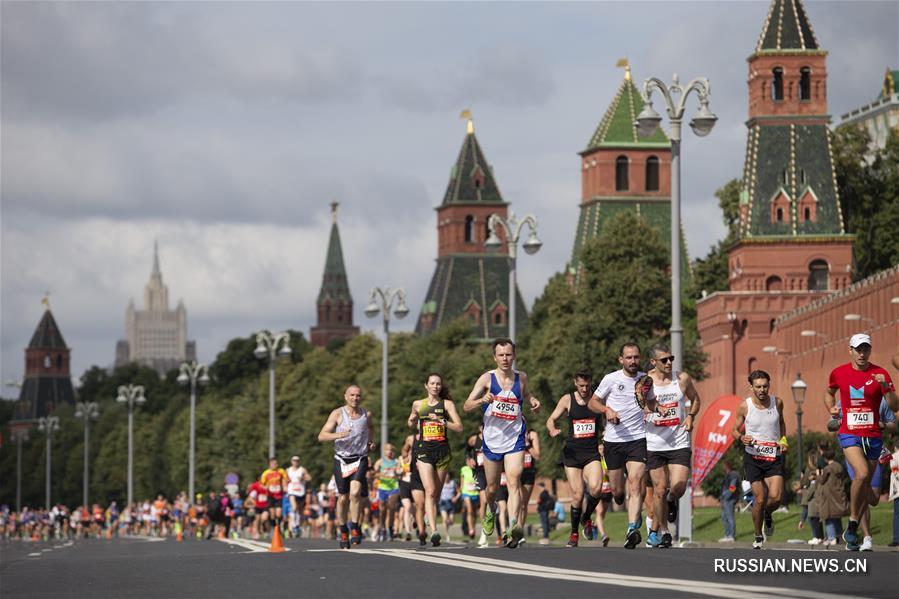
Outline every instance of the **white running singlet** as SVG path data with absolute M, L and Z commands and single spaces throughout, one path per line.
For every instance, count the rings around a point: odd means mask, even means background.
M 685 404 L 686 398 L 677 379 L 677 373 L 673 373 L 673 380 L 670 384 L 662 386 L 656 385 L 653 389 L 656 400 L 659 404 L 658 411 L 648 414 L 646 420 L 647 451 L 668 451 L 690 447 L 690 435 L 684 425 L 686 414 Z
M 633 377 L 628 376 L 622 369 L 605 375 L 593 394 L 599 398 L 605 400 L 606 405 L 617 412 L 620 420 L 619 424 L 607 423 L 604 434 L 604 440 L 612 442 L 625 442 L 643 439 L 646 437 L 644 415 L 644 411 L 640 409 L 636 402 L 635 395 L 635 387 L 636 379 L 646 373 L 639 372 Z M 652 397 L 652 390 L 648 396 Z
M 288 477 L 288 494 L 296 496 L 305 496 L 306 492 L 306 487 L 305 483 L 306 471 L 302 466 L 295 468 L 291 466 L 286 470 Z
M 361 415 L 358 419 L 351 419 L 346 407 L 341 407 L 341 419 L 335 432 L 350 431 L 349 437 L 334 440 L 335 455 L 345 458 L 361 457 L 367 455 L 368 451 L 368 420 L 370 416 L 367 410 L 360 408 Z
M 746 398 L 747 410 L 745 421 L 745 434 L 753 439 L 753 445 L 745 445 L 745 451 L 756 459 L 773 462 L 780 453 L 778 442 L 780 438 L 780 420 L 774 395 L 769 395 L 770 407 L 766 409 L 757 408 L 754 404 L 752 397 Z

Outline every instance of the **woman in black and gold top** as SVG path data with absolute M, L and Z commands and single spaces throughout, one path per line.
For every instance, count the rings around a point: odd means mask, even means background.
M 436 547 L 440 544 L 441 537 L 437 529 L 437 506 L 439 494 L 443 486 L 450 462 L 450 448 L 447 438 L 447 430 L 462 432 L 463 427 L 455 406 L 441 375 L 436 373 L 432 373 L 427 376 L 425 386 L 428 396 L 414 403 L 407 422 L 410 428 L 418 428 L 419 438 L 413 449 L 419 474 L 425 489 L 425 508 L 432 531 L 430 538 L 432 545 Z

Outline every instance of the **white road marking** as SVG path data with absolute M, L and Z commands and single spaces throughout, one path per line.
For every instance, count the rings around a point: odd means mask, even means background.
M 130 536 L 121 537 L 119 538 L 126 539 L 131 539 L 144 541 L 151 542 L 164 542 L 166 539 L 162 537 L 158 537 L 143 535 L 128 535 Z
M 29 553 L 28 556 L 31 557 L 40 557 L 42 554 L 40 552 L 36 552 L 34 553 Z
M 215 540 L 225 543 L 243 548 L 255 553 L 262 552 L 269 552 L 270 548 L 269 544 L 263 542 L 246 539 L 218 538 Z M 285 547 L 285 551 L 291 551 L 290 548 Z
M 751 593 L 755 599 L 801 598 L 806 599 L 837 599 L 843 596 L 797 589 L 730 584 L 682 579 L 639 576 L 557 568 L 528 563 L 459 554 L 440 554 L 398 549 L 352 549 L 350 553 L 381 555 L 500 574 L 514 575 L 633 588 L 638 587 L 681 592 L 727 599 L 740 594 Z

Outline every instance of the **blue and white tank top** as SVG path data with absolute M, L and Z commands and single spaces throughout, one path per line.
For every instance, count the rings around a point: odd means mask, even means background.
M 523 437 L 525 433 L 525 421 L 522 414 L 522 394 L 519 371 L 514 371 L 514 382 L 510 389 L 503 389 L 498 380 L 495 371 L 490 371 L 490 392 L 496 397 L 493 401 L 483 406 L 483 436 L 484 444 L 492 453 L 504 453 L 512 451 L 518 445 L 523 446 Z

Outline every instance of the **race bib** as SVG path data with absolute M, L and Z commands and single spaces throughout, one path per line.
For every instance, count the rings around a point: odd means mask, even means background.
M 573 427 L 573 433 L 575 438 L 589 438 L 594 437 L 596 432 L 595 419 L 591 418 L 587 419 L 576 419 L 572 421 Z
M 611 486 L 610 482 L 606 479 L 602 482 L 601 490 L 601 494 L 607 494 L 611 493 Z
M 500 485 L 503 486 L 507 486 L 507 480 L 505 472 L 502 472 L 501 474 Z
M 445 424 L 441 421 L 424 421 L 422 424 L 422 441 L 446 441 L 446 429 Z
M 533 456 L 529 453 L 525 452 L 524 457 L 524 466 L 525 468 L 529 468 L 533 466 Z
M 300 494 L 304 491 L 304 485 L 299 482 L 289 482 L 288 489 L 291 493 Z
M 775 442 L 762 442 L 756 441 L 754 444 L 747 447 L 747 451 L 756 459 L 762 461 L 773 461 L 777 458 L 778 452 L 778 444 Z
M 657 413 L 652 414 L 651 421 L 657 426 L 665 426 L 672 427 L 680 424 L 679 409 L 679 405 L 677 402 L 672 404 L 662 404 L 660 405 Z
M 355 461 L 350 463 L 346 463 L 342 460 L 339 460 L 341 473 L 342 478 L 346 478 L 354 474 L 358 469 L 360 465 L 361 458 Z
M 282 489 L 282 488 L 280 484 L 273 484 L 268 486 L 268 489 L 270 493 L 274 495 L 275 494 L 281 493 Z
M 268 497 L 268 495 L 264 494 L 259 494 L 257 497 L 257 502 L 260 503 L 267 503 Z
M 467 480 L 464 485 L 464 490 L 466 494 L 471 495 L 477 495 L 477 486 L 476 481 L 472 480 Z
M 479 451 L 476 456 L 476 464 L 479 466 L 483 466 L 484 462 L 484 457 L 483 453 Z
M 849 408 L 847 411 L 847 426 L 849 430 L 854 431 L 869 430 L 874 428 L 874 414 L 872 410 L 868 408 Z
M 520 403 L 513 401 L 507 401 L 497 397 L 492 403 L 492 412 L 495 417 L 506 420 L 514 420 L 520 416 Z

